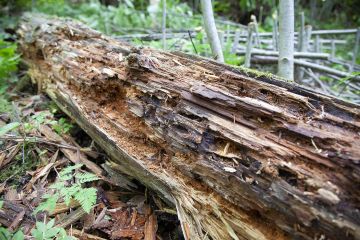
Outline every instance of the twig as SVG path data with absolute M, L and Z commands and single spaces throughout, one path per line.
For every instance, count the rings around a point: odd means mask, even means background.
M 196 54 L 198 54 L 198 52 L 192 38 L 190 30 L 188 30 L 188 34 L 190 38 L 192 45 Z

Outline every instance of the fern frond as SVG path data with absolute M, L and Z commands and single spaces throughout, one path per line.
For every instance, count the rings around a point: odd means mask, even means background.
M 99 180 L 99 178 L 95 175 L 91 173 L 86 172 L 84 173 L 79 173 L 75 175 L 75 177 L 78 181 L 80 183 L 92 182 L 93 181 Z
M 73 176 L 72 174 L 67 174 L 65 175 L 61 175 L 59 176 L 59 180 L 63 182 L 70 180 L 74 177 Z
M 59 181 L 55 183 L 50 186 L 49 188 L 59 190 L 65 187 L 65 182 L 61 181 Z
M 35 209 L 34 214 L 36 214 L 41 211 L 49 211 L 47 212 L 51 213 L 55 210 L 56 204 L 58 200 L 59 196 L 58 194 L 54 194 L 54 195 L 47 197 L 46 201 L 39 204 L 37 208 Z
M 81 187 L 79 184 L 74 184 L 73 186 L 60 189 L 59 188 L 60 194 L 63 198 L 66 205 L 69 206 L 70 202 L 71 202 L 71 198 L 73 198 L 76 194 L 77 192 L 81 191 L 82 188 Z
M 64 176 L 70 174 L 72 174 L 73 170 L 80 168 L 84 165 L 82 164 L 76 164 L 72 166 L 69 166 L 63 169 L 59 174 L 60 176 Z
M 95 188 L 83 188 L 82 190 L 76 193 L 74 197 L 78 201 L 85 212 L 89 213 L 92 208 L 95 204 L 97 199 L 97 189 Z

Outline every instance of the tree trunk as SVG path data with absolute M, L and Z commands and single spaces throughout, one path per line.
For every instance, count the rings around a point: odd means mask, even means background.
M 360 107 L 277 79 L 272 75 L 244 71 L 207 59 L 176 52 L 166 52 L 145 48 L 135 48 L 130 45 L 105 36 L 77 22 L 38 15 L 24 15 L 18 30 L 21 53 L 28 65 L 31 78 L 109 154 L 113 161 L 117 163 L 116 168 L 137 179 L 158 193 L 167 201 L 176 206 L 184 234 L 187 239 L 359 239 L 360 215 L 358 209 L 360 202 L 359 134 L 360 130 Z
M 221 45 L 220 41 L 216 27 L 214 18 L 213 14 L 213 10 L 211 0 L 201 0 L 201 5 L 204 24 L 204 26 L 207 36 L 214 58 L 220 62 L 224 62 L 224 59 Z
M 294 80 L 294 64 L 293 60 L 294 44 L 294 0 L 280 0 L 279 5 L 279 50 L 278 73 L 279 76 L 290 80 Z

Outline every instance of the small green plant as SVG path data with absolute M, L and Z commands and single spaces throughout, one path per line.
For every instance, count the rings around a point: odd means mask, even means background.
M 40 128 L 38 127 L 42 124 L 48 124 L 52 125 L 58 123 L 55 121 L 51 120 L 52 116 L 52 114 L 48 111 L 40 111 L 42 112 L 38 112 L 32 116 L 31 117 L 28 122 L 26 122 L 24 123 L 24 127 L 26 132 L 29 132 L 35 128 Z
M 340 79 L 338 83 L 335 85 L 337 86 L 345 84 L 352 81 L 353 79 L 354 81 L 354 77 L 360 76 L 360 72 L 353 72 L 348 76 Z
M 65 134 L 69 132 L 73 127 L 73 126 L 68 120 L 64 118 L 60 118 L 57 122 L 52 125 L 52 127 L 57 133 L 61 135 L 61 134 Z
M 4 83 L 17 69 L 17 65 L 19 61 L 19 55 L 16 54 L 17 45 L 14 43 L 7 42 L 1 39 L 0 40 L 0 86 L 4 84 Z
M 24 235 L 22 231 L 20 230 L 19 230 L 15 233 L 10 232 L 8 229 L 1 227 L 0 228 L 0 240 L 24 240 Z
M 67 235 L 66 230 L 65 232 L 64 228 L 56 227 L 54 225 L 55 221 L 56 220 L 52 219 L 47 223 L 40 222 L 36 222 L 36 228 L 31 231 L 32 236 L 37 240 L 51 240 L 55 239 L 60 240 L 73 240 L 76 238 Z
M 14 43 L 7 42 L 3 40 L 4 35 L 0 35 L 0 113 L 7 112 L 11 111 L 11 104 L 6 93 L 8 88 L 8 84 L 16 79 L 16 75 L 15 74 L 19 60 L 19 55 L 16 54 L 17 45 Z
M 85 212 L 89 213 L 92 208 L 96 203 L 97 191 L 95 188 L 83 188 L 82 184 L 100 179 L 96 175 L 86 172 L 74 172 L 75 170 L 80 168 L 83 164 L 75 164 L 77 165 L 67 167 L 60 172 L 58 181 L 49 187 L 55 190 L 55 194 L 45 194 L 43 198 L 47 199 L 37 207 L 34 212 L 35 214 L 40 211 L 44 211 L 53 212 L 56 206 L 57 201 L 62 198 L 67 206 L 69 206 L 72 200 L 78 201 Z M 75 180 L 70 185 L 68 181 Z

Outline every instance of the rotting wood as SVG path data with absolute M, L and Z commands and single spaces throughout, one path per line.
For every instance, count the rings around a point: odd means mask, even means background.
M 360 107 L 275 78 L 266 74 L 247 72 L 207 59 L 176 52 L 166 52 L 145 48 L 138 48 L 103 35 L 77 22 L 38 15 L 27 14 L 23 17 L 18 31 L 21 51 L 29 67 L 29 73 L 33 81 L 41 83 L 41 88 L 103 148 L 117 165 L 117 169 L 137 179 L 160 194 L 162 198 L 175 205 L 186 239 L 323 239 L 360 239 L 359 227 L 360 179 L 359 159 Z

